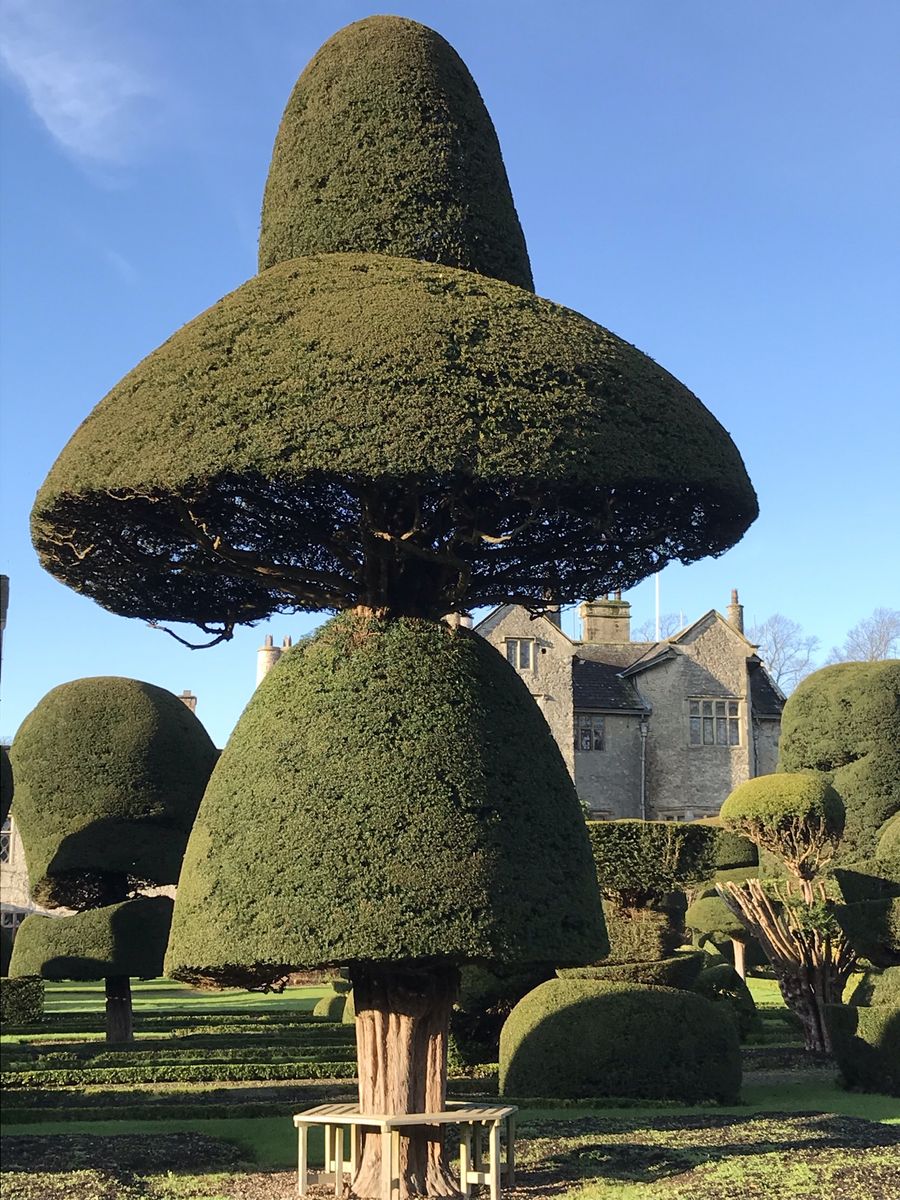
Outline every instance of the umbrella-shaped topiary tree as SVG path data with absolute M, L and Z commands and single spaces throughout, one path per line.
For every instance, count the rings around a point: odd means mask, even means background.
M 43 563 L 54 575 L 116 612 L 152 620 L 192 622 L 216 639 L 279 610 L 357 610 L 281 663 L 248 710 L 210 787 L 188 858 L 170 954 L 172 967 L 245 970 L 350 961 L 356 982 L 362 1104 L 402 1112 L 443 1101 L 448 969 L 461 960 L 543 955 L 592 958 L 603 952 L 602 921 L 583 907 L 594 876 L 577 802 L 510 669 L 498 667 L 473 636 L 417 624 L 487 603 L 519 600 L 535 608 L 629 586 L 675 558 L 687 563 L 735 544 L 757 513 L 756 500 L 737 450 L 718 422 L 684 386 L 633 347 L 579 314 L 533 295 L 527 254 L 490 118 L 464 65 L 440 35 L 404 18 L 373 17 L 342 30 L 311 60 L 285 110 L 266 189 L 258 275 L 175 334 L 112 390 L 76 432 L 35 501 L 32 534 Z M 316 836 L 299 828 L 350 813 L 351 853 L 327 854 L 334 876 L 320 891 L 321 917 L 310 924 L 297 860 L 271 894 L 242 899 L 244 940 L 229 938 L 231 962 L 184 918 L 212 879 L 227 879 L 251 860 L 238 830 L 226 835 L 222 817 L 269 720 L 284 731 L 261 786 L 282 815 L 267 833 L 287 849 Z M 536 772 L 524 809 L 542 830 L 551 818 L 573 832 L 565 863 L 578 901 L 569 921 L 554 903 L 532 938 L 522 931 L 533 897 L 516 887 L 515 802 L 525 783 L 513 768 L 513 746 Z M 313 743 L 290 713 L 312 714 L 307 672 L 323 686 L 332 676 L 344 700 Z M 439 1148 L 427 1161 L 413 1145 L 402 1172 L 402 1189 L 439 1191 L 447 1186 Z M 556 876 L 557 839 L 529 841 L 528 889 Z M 366 1195 L 377 1189 L 377 1148 L 367 1147 L 354 1188 Z M 443 677 L 454 679 L 471 716 L 453 720 Z M 428 1051 L 398 1030 L 420 1024 Z M 441 925 L 423 915 L 431 904 L 448 917 Z M 376 1055 L 366 1039 L 377 1026 L 383 1041 Z M 506 729 L 510 743 L 500 752 L 494 727 Z M 365 688 L 355 657 L 375 674 Z M 342 768 L 345 745 L 356 774 Z
M 108 1040 L 130 1040 L 132 1024 L 129 977 L 160 975 L 173 905 L 167 896 L 142 896 L 140 891 L 177 882 L 188 835 L 218 753 L 200 722 L 177 697 L 160 687 L 118 676 L 77 680 L 52 689 L 24 721 L 13 742 L 11 755 L 16 777 L 15 817 L 22 835 L 33 897 L 45 907 L 77 910 L 72 916 L 28 916 L 17 932 L 10 972 L 55 979 L 106 979 Z

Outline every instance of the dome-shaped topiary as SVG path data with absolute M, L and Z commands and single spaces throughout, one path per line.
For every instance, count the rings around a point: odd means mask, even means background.
M 846 824 L 838 863 L 870 870 L 879 830 L 900 808 L 900 660 L 841 663 L 826 667 L 803 680 L 790 696 L 783 712 L 779 757 L 780 771 L 822 770 L 829 772 L 834 788 L 842 798 L 846 812 Z
M 133 898 L 113 905 L 61 917 L 31 914 L 23 922 L 16 933 L 9 973 L 18 976 L 36 975 L 55 980 L 94 980 L 115 976 L 154 978 L 161 974 L 174 903 L 167 896 Z
M 743 924 L 718 896 L 705 896 L 696 900 L 688 906 L 685 915 L 685 925 L 705 939 L 721 940 L 735 938 L 750 940 L 750 935 Z
M 894 883 L 900 884 L 900 811 L 886 822 L 879 832 L 876 845 L 875 870 L 881 876 Z
M 639 351 L 580 315 L 497 280 L 405 259 L 351 254 L 311 257 L 278 265 L 252 280 L 174 335 L 119 384 L 77 430 L 40 491 L 33 514 L 34 541 L 46 569 L 120 614 L 198 623 L 252 621 L 277 608 L 369 608 L 436 618 L 455 608 L 525 598 L 543 605 L 548 588 L 562 601 L 636 583 L 672 557 L 687 562 L 732 546 L 756 515 L 756 500 L 739 456 L 723 428 L 686 388 Z
M 302 74 L 288 102 L 275 143 L 263 204 L 259 259 L 260 271 L 284 260 L 319 252 L 364 251 L 441 263 L 532 288 L 532 279 L 524 238 L 517 218 L 494 127 L 471 75 L 452 47 L 437 32 L 413 21 L 395 16 L 373 16 L 343 28 L 321 47 Z
M 503 1028 L 500 1044 L 500 1092 L 506 1096 L 571 1098 L 605 1096 L 697 1103 L 707 1101 L 734 1103 L 738 1098 L 741 1079 L 740 1051 L 736 1028 L 729 1014 L 713 1002 L 692 993 L 672 989 L 584 979 L 555 979 L 538 986 L 515 1007 Z
M 63 684 L 49 692 L 23 722 L 13 742 L 11 755 L 16 778 L 16 823 L 22 835 L 31 885 L 54 903 L 85 907 L 75 896 L 65 896 L 69 884 L 79 892 L 85 876 L 123 876 L 145 883 L 168 884 L 177 882 L 184 848 L 205 786 L 218 753 L 198 718 L 174 694 L 153 685 L 121 677 L 94 677 Z
M 777 855 L 791 872 L 801 879 L 812 879 L 831 859 L 844 829 L 844 808 L 840 797 L 831 786 L 829 776 L 821 772 L 805 771 L 792 774 L 777 773 L 756 777 L 742 783 L 728 796 L 719 814 L 725 827 L 751 839 L 759 846 Z
M 166 971 L 184 977 L 196 972 L 221 979 L 271 978 L 291 968 L 367 962 L 585 962 L 607 949 L 593 865 L 577 797 L 553 737 L 523 683 L 496 650 L 476 634 L 417 620 L 373 621 L 347 614 L 281 658 L 249 702 L 210 781 L 189 844 L 179 885 Z

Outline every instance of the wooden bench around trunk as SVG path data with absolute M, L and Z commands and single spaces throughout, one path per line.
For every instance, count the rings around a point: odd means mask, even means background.
M 401 1130 L 417 1126 L 458 1124 L 460 1131 L 460 1187 L 464 1196 L 470 1196 L 472 1185 L 489 1185 L 491 1200 L 499 1200 L 501 1169 L 506 1186 L 513 1187 L 515 1180 L 515 1106 L 490 1106 L 456 1103 L 439 1112 L 390 1115 L 360 1114 L 358 1104 L 323 1104 L 295 1115 L 293 1121 L 298 1130 L 298 1194 L 304 1195 L 310 1182 L 333 1182 L 336 1197 L 342 1195 L 344 1166 L 344 1128 L 350 1129 L 350 1157 L 347 1167 L 353 1179 L 359 1158 L 362 1130 L 380 1131 L 382 1151 L 382 1200 L 392 1200 L 399 1195 L 399 1151 Z M 324 1172 L 314 1172 L 309 1169 L 308 1134 L 311 1126 L 324 1127 L 325 1153 Z M 501 1143 L 505 1141 L 505 1161 L 502 1157 Z

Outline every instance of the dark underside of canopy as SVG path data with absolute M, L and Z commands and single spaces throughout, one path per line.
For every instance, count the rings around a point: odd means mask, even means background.
M 673 559 L 686 564 L 734 545 L 755 515 L 744 497 L 703 487 L 657 481 L 613 487 L 508 480 L 491 483 L 463 477 L 373 480 L 319 474 L 301 478 L 223 477 L 180 496 L 150 490 L 137 494 L 122 489 L 79 496 L 58 495 L 46 509 L 35 510 L 34 535 L 43 566 L 61 581 L 119 614 L 147 619 L 186 622 L 220 633 L 280 610 L 338 610 L 357 606 L 436 618 L 451 610 L 516 601 L 539 609 L 550 595 L 559 603 L 632 586 Z

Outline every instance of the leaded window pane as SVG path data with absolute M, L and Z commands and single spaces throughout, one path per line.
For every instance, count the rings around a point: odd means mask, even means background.
M 531 665 L 531 651 L 532 645 L 530 641 L 522 639 L 519 643 L 519 667 L 522 669 L 530 669 Z
M 517 664 L 517 658 L 518 644 L 516 641 L 508 640 L 506 642 L 506 656 L 508 661 L 515 667 Z
M 740 744 L 740 736 L 738 720 L 732 719 L 728 721 L 729 727 L 729 744 L 734 746 Z
M 716 743 L 719 745 L 726 745 L 728 740 L 727 729 L 727 720 L 723 717 L 716 717 Z
M 701 720 L 699 716 L 695 717 L 690 717 L 690 743 L 693 745 L 701 745 Z

